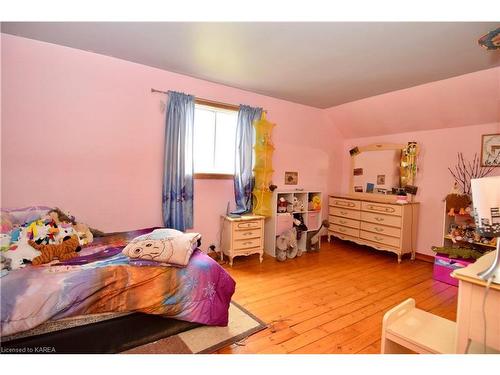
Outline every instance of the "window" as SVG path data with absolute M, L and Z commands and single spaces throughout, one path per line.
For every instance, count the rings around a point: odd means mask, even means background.
M 201 105 L 196 105 L 195 109 L 194 124 L 194 169 L 195 177 L 208 174 L 216 175 L 226 175 L 225 178 L 234 175 L 236 129 L 238 112 L 233 110 L 227 110 L 209 106 Z

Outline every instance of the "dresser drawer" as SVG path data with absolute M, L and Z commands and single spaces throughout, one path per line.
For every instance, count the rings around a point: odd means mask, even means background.
M 347 240 L 357 242 L 359 241 L 359 237 L 357 236 L 355 237 L 338 233 L 336 232 L 330 231 L 328 232 L 330 236 L 334 236 L 343 240 Z
M 233 233 L 233 239 L 236 240 L 246 239 L 259 238 L 262 236 L 262 232 L 261 228 L 255 228 L 257 229 L 241 230 L 235 230 Z
M 332 224 L 331 226 L 330 224 L 329 230 L 342 234 L 349 235 L 355 237 L 359 237 L 359 229 L 357 229 L 346 227 L 340 225 Z
M 357 220 L 350 219 L 342 217 L 333 216 L 329 216 L 329 221 L 330 223 L 349 227 L 357 229 L 361 228 L 360 227 L 360 222 Z
M 360 219 L 361 213 L 362 212 L 348 209 L 336 207 L 329 207 L 329 214 L 332 215 L 358 220 Z
M 361 224 L 360 228 L 363 230 L 368 231 L 374 233 L 382 234 L 399 238 L 401 235 L 401 229 L 399 228 L 391 227 L 383 225 L 376 224 L 365 222 L 361 222 Z
M 253 247 L 260 247 L 261 245 L 261 238 L 255 238 L 251 239 L 233 240 L 233 248 L 235 251 L 241 249 L 245 249 Z
M 362 230 L 360 232 L 360 237 L 364 239 L 388 245 L 394 247 L 399 248 L 400 246 L 400 239 L 398 238 L 388 236 L 369 232 Z
M 399 205 L 394 205 L 378 203 L 366 202 L 361 202 L 361 210 L 366 211 L 368 211 L 378 213 L 382 213 L 386 214 L 391 215 L 401 216 L 402 212 L 402 207 Z
M 236 222 L 233 225 L 233 229 L 238 230 L 246 229 L 261 228 L 262 226 L 262 220 L 248 221 L 244 220 L 246 221 Z
M 342 208 L 346 208 L 354 210 L 360 210 L 361 206 L 360 201 L 351 200 L 332 197 L 330 197 L 329 200 L 329 206 L 340 207 Z
M 387 225 L 400 228 L 401 226 L 401 217 L 397 216 L 393 216 L 382 214 L 378 214 L 370 212 L 366 212 L 362 211 L 361 214 L 361 220 L 364 221 L 379 224 Z

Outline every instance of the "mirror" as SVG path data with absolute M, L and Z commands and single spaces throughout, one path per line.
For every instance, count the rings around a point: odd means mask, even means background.
M 361 147 L 356 147 L 350 150 L 352 171 L 351 176 L 351 193 L 358 194 L 372 194 L 395 195 L 400 191 L 406 187 L 414 184 L 417 169 L 416 166 L 416 161 L 418 149 L 416 142 L 410 142 L 406 145 L 400 144 L 377 144 Z

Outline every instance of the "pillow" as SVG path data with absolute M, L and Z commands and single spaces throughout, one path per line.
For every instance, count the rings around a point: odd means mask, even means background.
M 202 236 L 198 233 L 184 233 L 171 229 L 157 229 L 150 233 L 135 238 L 123 249 L 122 253 L 132 259 L 138 259 L 147 260 L 181 266 L 186 266 L 194 250 L 197 246 L 198 241 Z
M 28 206 L 30 207 L 11 209 L 2 209 L 2 215 L 7 214 L 12 221 L 12 224 L 17 224 L 21 225 L 25 223 L 35 221 L 48 214 L 48 213 L 52 208 L 44 206 Z

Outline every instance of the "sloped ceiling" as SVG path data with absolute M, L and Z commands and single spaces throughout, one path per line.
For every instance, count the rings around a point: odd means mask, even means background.
M 486 51 L 478 46 L 477 41 L 480 36 L 498 27 L 498 23 L 465 22 L 421 23 L 345 22 L 307 23 L 236 23 L 92 22 L 58 23 L 8 22 L 1 25 L 2 32 L 99 53 L 287 100 L 320 108 L 326 108 L 388 92 L 498 66 L 500 62 L 500 54 Z
M 373 136 L 387 134 L 482 124 L 500 122 L 500 68 L 494 68 L 392 92 L 344 104 L 327 109 L 326 112 L 332 123 L 341 133 L 346 138 Z

